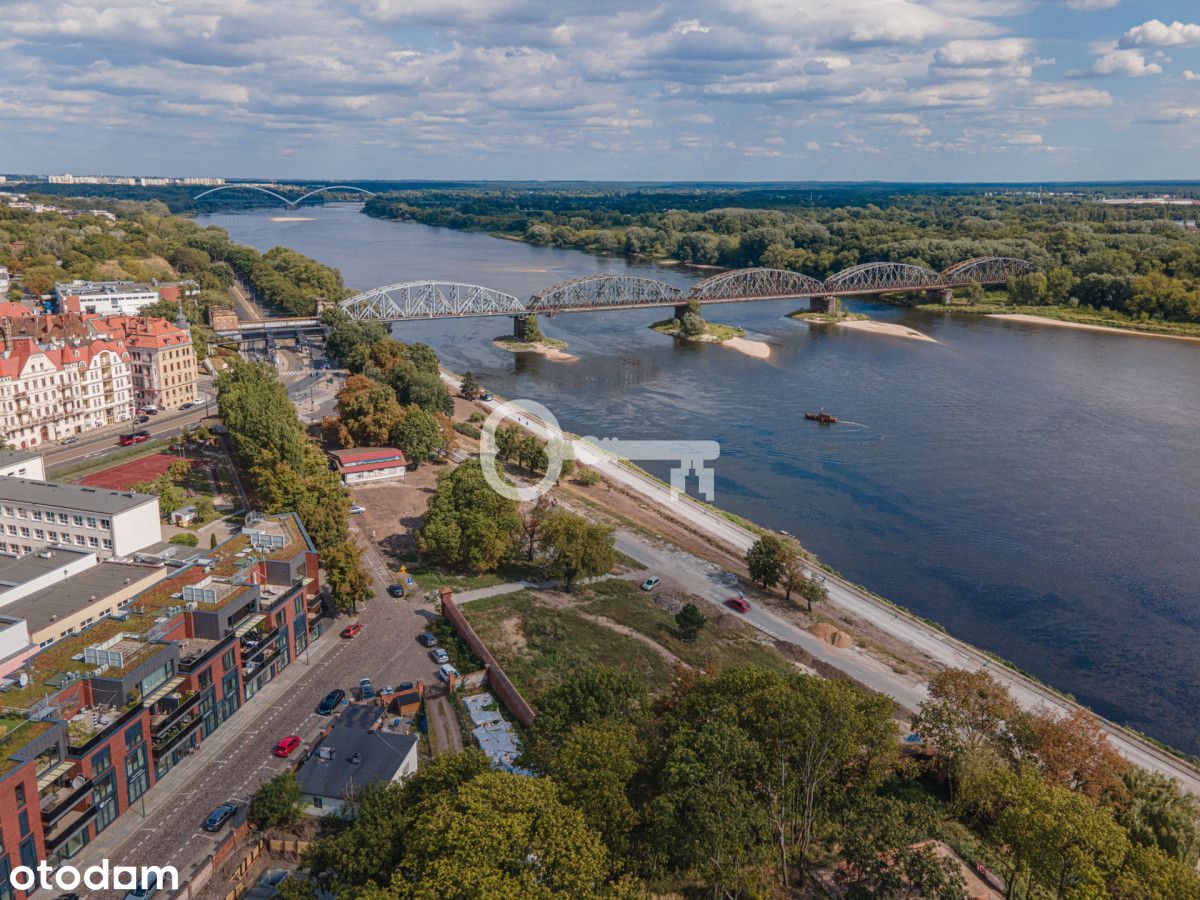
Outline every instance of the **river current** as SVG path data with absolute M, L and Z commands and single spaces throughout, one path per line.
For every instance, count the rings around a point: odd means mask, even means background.
M 682 343 L 645 327 L 667 314 L 657 309 L 563 315 L 540 322 L 547 335 L 565 340 L 579 362 L 559 363 L 494 348 L 490 339 L 512 330 L 507 318 L 401 323 L 392 328 L 398 340 L 427 342 L 455 371 L 471 370 L 485 386 L 507 397 L 539 400 L 572 432 L 600 437 L 717 440 L 716 503 L 763 525 L 788 531 L 843 575 L 945 626 L 952 634 L 1000 655 L 1107 716 L 1195 754 L 1200 748 L 1200 344 L 980 319 L 943 317 L 852 299 L 849 308 L 923 331 L 938 344 L 802 324 L 786 318 L 797 300 L 705 306 L 705 318 L 741 326 L 773 351 L 765 363 L 720 346 Z M 340 269 L 348 285 L 361 289 L 404 280 L 439 279 L 486 285 L 521 297 L 578 274 L 631 271 L 685 286 L 697 273 L 363 216 L 356 205 L 337 204 L 285 213 L 272 209 L 202 216 L 199 222 L 224 227 L 235 240 L 263 249 L 286 245 Z M 822 408 L 849 424 L 825 427 L 803 420 L 803 412 Z M 662 478 L 670 465 L 642 463 Z

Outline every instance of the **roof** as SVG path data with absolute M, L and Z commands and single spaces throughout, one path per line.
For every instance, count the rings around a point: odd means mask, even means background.
M 156 288 L 151 284 L 125 281 L 109 281 L 97 282 L 77 280 L 71 282 L 55 284 L 55 293 L 60 296 L 107 296 L 136 293 L 140 294 L 157 293 Z
M 95 558 L 95 550 L 63 546 L 44 547 L 37 553 L 27 553 L 19 557 L 6 554 L 0 555 L 0 604 L 4 603 L 4 594 L 11 589 L 51 572 L 55 572 L 88 557 Z M 0 611 L 5 615 L 10 615 L 10 606 L 0 606 Z
M 402 451 L 397 448 L 386 447 L 356 448 L 330 451 L 329 454 L 339 465 L 348 467 L 352 466 L 357 468 L 363 464 L 380 461 L 397 461 L 401 464 L 407 464 Z
M 107 515 L 114 515 L 157 501 L 157 497 L 145 494 L 14 477 L 0 479 L 0 500 L 34 506 L 41 505 Z
M 339 724 L 334 727 L 315 752 L 306 759 L 298 773 L 302 793 L 312 796 L 346 799 L 372 781 L 391 781 L 400 770 L 408 756 L 415 751 L 417 737 L 413 735 L 400 735 Z M 321 759 L 319 748 L 331 748 L 333 759 Z M 359 759 L 357 763 L 349 761 L 357 753 Z
M 336 724 L 355 727 L 365 730 L 372 728 L 379 720 L 383 713 L 382 708 L 372 703 L 351 703 L 337 720 Z
M 187 346 L 191 344 L 190 331 L 179 327 L 162 318 L 138 316 L 104 316 L 97 315 L 85 317 L 90 327 L 97 333 L 107 333 L 110 338 L 122 340 L 130 347 L 159 349 L 180 346 Z
M 0 451 L 0 466 L 14 465 L 41 457 L 42 453 L 27 450 L 5 449 Z
M 0 614 L 24 619 L 31 633 L 39 631 L 55 621 L 62 620 L 86 609 L 96 603 L 103 603 L 111 596 L 154 575 L 161 577 L 170 572 L 164 566 L 134 565 L 111 562 L 103 562 L 90 569 L 70 577 L 0 608 Z

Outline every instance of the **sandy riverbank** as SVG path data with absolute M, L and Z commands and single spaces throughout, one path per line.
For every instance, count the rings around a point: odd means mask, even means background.
M 764 342 L 752 340 L 741 337 L 735 337 L 723 341 L 723 345 L 756 359 L 769 359 L 771 352 L 770 346 Z
M 578 362 L 578 357 L 568 353 L 559 347 L 553 346 L 539 342 L 535 343 L 522 343 L 508 342 L 501 340 L 493 340 L 493 346 L 515 353 L 526 352 L 538 354 L 551 361 L 560 362 Z
M 986 318 L 991 318 L 1031 324 L 1056 326 L 1097 332 L 1184 341 L 1196 343 L 1200 342 L 1200 337 L 1185 335 L 1164 334 L 1127 328 L 1068 321 L 1036 315 L 1009 313 L 990 313 Z
M 301 217 L 297 216 L 293 217 L 284 216 L 270 217 L 270 222 L 298 222 L 315 221 L 315 218 L 311 217 Z
M 855 330 L 863 331 L 921 341 L 937 343 L 936 340 L 920 332 L 906 326 L 890 323 L 871 320 L 845 320 L 838 323 L 838 327 Z

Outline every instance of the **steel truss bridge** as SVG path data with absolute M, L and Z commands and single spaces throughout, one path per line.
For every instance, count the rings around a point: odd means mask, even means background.
M 1026 274 L 1034 268 L 1027 261 L 1003 257 L 980 257 L 956 264 L 940 273 L 915 265 L 890 262 L 865 263 L 846 269 L 820 281 L 796 272 L 766 268 L 751 268 L 727 271 L 698 282 L 686 291 L 656 280 L 629 274 L 604 274 L 584 276 L 555 284 L 524 301 L 505 293 L 480 286 L 436 281 L 408 281 L 375 288 L 340 302 L 340 307 L 355 321 L 397 321 L 465 317 L 500 316 L 521 317 L 531 315 L 669 306 L 681 308 L 693 300 L 703 304 L 809 297 L 814 302 L 846 296 L 912 292 L 946 295 L 955 287 L 1006 283 L 1010 277 Z

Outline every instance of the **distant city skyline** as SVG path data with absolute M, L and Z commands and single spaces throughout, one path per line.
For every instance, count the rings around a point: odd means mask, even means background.
M 6 3 L 0 60 L 0 169 L 8 172 L 317 179 L 788 181 L 841 180 L 1018 182 L 1195 178 L 1200 139 L 1200 10 L 1185 0 L 674 0 L 650 6 L 615 0 L 599 14 L 591 2 L 516 0 L 260 0 L 169 0 L 149 6 L 139 0 Z

